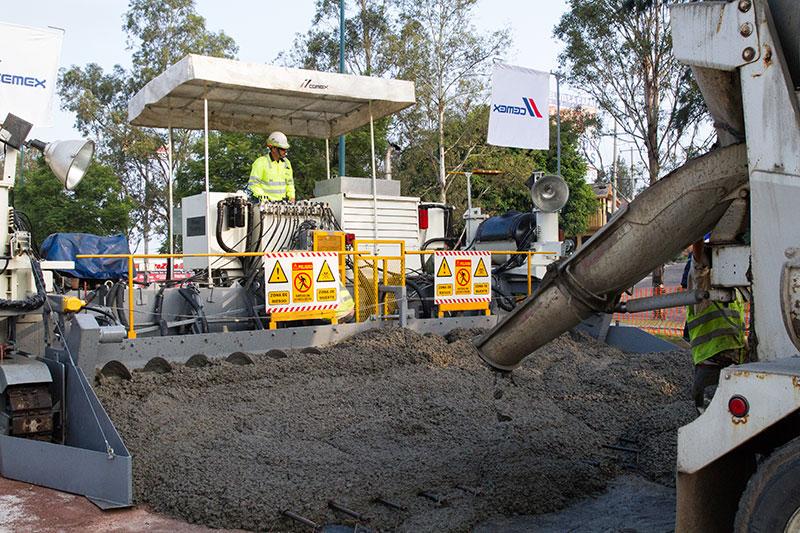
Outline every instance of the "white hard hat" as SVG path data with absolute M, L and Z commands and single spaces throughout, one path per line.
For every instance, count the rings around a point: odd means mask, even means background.
M 287 138 L 285 134 L 279 131 L 276 131 L 269 134 L 267 141 L 267 146 L 272 146 L 289 150 L 290 145 Z

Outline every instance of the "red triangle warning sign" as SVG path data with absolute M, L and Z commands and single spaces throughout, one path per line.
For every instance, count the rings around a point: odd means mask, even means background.
M 474 273 L 474 277 L 488 277 L 488 273 L 484 263 L 483 258 L 480 258 L 477 266 Z
M 439 268 L 436 274 L 437 277 L 447 277 L 452 276 L 452 273 L 447 262 L 446 257 L 443 257 Z
M 281 266 L 280 261 L 276 262 L 271 274 L 267 282 L 271 284 L 283 283 L 287 283 L 288 281 L 284 271 Z

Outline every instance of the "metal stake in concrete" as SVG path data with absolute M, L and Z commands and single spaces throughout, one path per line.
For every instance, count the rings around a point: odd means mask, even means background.
M 309 526 L 315 530 L 319 528 L 318 524 L 317 524 L 311 520 L 289 510 L 284 510 L 281 514 L 293 520 L 305 525 Z

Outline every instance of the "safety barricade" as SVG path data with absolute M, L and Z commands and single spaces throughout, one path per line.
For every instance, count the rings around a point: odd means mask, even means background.
M 135 265 L 137 261 L 178 259 L 189 257 L 239 258 L 260 256 L 265 262 L 265 308 L 271 316 L 270 328 L 285 320 L 323 319 L 335 322 L 335 306 L 330 296 L 340 290 L 351 290 L 355 312 L 355 320 L 360 322 L 371 319 L 398 319 L 399 302 L 395 300 L 397 294 L 406 294 L 406 289 L 420 299 L 426 298 L 415 288 L 407 286 L 407 271 L 409 267 L 417 273 L 425 271 L 425 258 L 440 252 L 435 250 L 406 250 L 404 240 L 362 239 L 354 242 L 353 250 L 324 252 L 338 257 L 332 257 L 328 269 L 336 274 L 332 277 L 337 281 L 317 282 L 322 266 L 312 263 L 311 269 L 306 267 L 293 270 L 292 266 L 282 267 L 283 276 L 277 275 L 270 281 L 277 260 L 280 256 L 304 258 L 303 254 L 322 253 L 305 251 L 266 253 L 251 252 L 194 254 L 79 254 L 76 258 L 120 258 L 128 260 L 128 339 L 136 339 L 134 300 L 134 285 L 137 281 Z M 527 293 L 531 295 L 533 287 L 530 258 L 535 254 L 554 255 L 549 252 L 517 251 L 487 251 L 473 254 L 488 254 L 482 265 L 470 264 L 470 280 L 462 282 L 460 291 L 470 286 L 472 296 L 461 295 L 466 299 L 477 296 L 492 300 L 491 275 L 491 255 L 526 255 L 528 260 Z M 315 286 L 319 287 L 319 283 L 328 283 L 321 302 L 317 297 Z M 456 310 L 448 308 L 448 303 L 440 303 L 437 312 L 446 312 Z M 436 306 L 435 297 L 425 304 Z M 489 306 L 481 303 L 481 310 L 486 311 Z M 402 292 L 385 289 L 404 288 Z M 459 296 L 454 286 L 453 297 Z M 308 300 L 313 289 L 314 297 Z M 452 267 L 458 271 L 458 264 Z M 195 279 L 191 276 L 184 281 Z
M 278 323 L 301 320 L 326 320 L 333 324 L 337 323 L 337 310 L 339 303 L 340 278 L 339 260 L 337 252 L 307 252 L 273 252 L 264 254 L 265 311 L 270 317 L 269 329 L 276 329 Z

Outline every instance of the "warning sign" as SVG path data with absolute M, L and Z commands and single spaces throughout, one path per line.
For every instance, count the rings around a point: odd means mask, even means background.
M 317 277 L 317 282 L 331 282 L 336 281 L 330 267 L 329 266 L 327 261 L 323 261 L 322 268 L 321 268 Z
M 285 305 L 290 303 L 289 291 L 268 291 L 268 305 Z
M 336 301 L 337 297 L 337 292 L 336 288 L 330 287 L 328 288 L 323 288 L 317 289 L 317 301 L 323 302 Z
M 329 311 L 337 309 L 339 297 L 339 270 L 330 267 L 337 264 L 338 254 L 334 252 L 272 252 L 264 254 L 264 265 L 266 293 L 266 312 L 270 314 L 277 313 L 312 313 L 316 311 Z
M 487 267 L 491 260 L 490 252 L 468 251 L 438 251 L 434 253 L 435 288 L 434 304 L 470 304 L 490 301 L 491 295 L 491 278 Z
M 447 277 L 452 276 L 452 274 L 447 261 L 446 257 L 443 257 L 442 259 L 436 275 L 438 277 Z
M 480 258 L 474 272 L 474 277 L 478 278 L 479 277 L 488 277 L 488 272 L 486 268 L 483 259 L 484 258 Z
M 472 263 L 471 259 L 456 259 L 455 284 L 455 294 L 466 296 L 472 294 L 471 274 L 472 270 Z
M 300 303 L 305 303 L 313 301 L 313 262 L 301 262 L 299 263 L 292 263 L 292 301 Z
M 276 262 L 268 279 L 268 284 L 286 283 L 288 282 L 287 278 L 281 266 L 280 262 Z
M 475 295 L 489 295 L 490 293 L 489 283 L 485 282 L 476 282 L 473 286 L 473 290 Z

